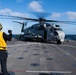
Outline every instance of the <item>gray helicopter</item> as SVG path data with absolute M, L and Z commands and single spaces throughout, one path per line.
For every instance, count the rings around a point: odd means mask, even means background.
M 26 28 L 23 28 L 27 25 L 27 21 L 25 24 L 23 21 L 23 23 L 15 21 L 12 22 L 18 23 L 22 25 L 21 32 L 22 33 L 24 33 L 20 35 L 19 39 L 24 40 L 38 40 L 46 42 L 52 42 L 50 41 L 55 42 L 58 44 L 60 44 L 64 42 L 65 34 L 59 25 L 54 24 L 45 22 L 46 21 L 42 18 L 40 18 L 39 21 L 39 23 L 34 24 L 30 27 Z
M 5 19 L 10 19 L 23 20 L 27 20 L 26 24 L 25 22 L 22 23 L 17 21 L 13 21 L 13 22 L 18 23 L 22 25 L 20 37 L 19 35 L 19 39 L 24 40 L 38 40 L 46 42 L 51 42 L 52 41 L 58 43 L 56 44 L 60 44 L 63 43 L 65 38 L 65 34 L 61 27 L 59 27 L 61 26 L 54 23 L 75 23 L 76 25 L 76 22 L 68 21 L 63 21 L 49 20 L 42 17 L 36 18 L 30 18 L 22 17 L 14 16 L 0 15 L 2 17 L 3 16 L 8 17 Z M 25 28 L 25 27 L 29 21 L 37 22 L 39 22 L 30 26 L 32 27 Z

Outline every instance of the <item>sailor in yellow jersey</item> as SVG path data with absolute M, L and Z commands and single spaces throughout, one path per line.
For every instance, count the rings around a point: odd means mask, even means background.
M 6 50 L 7 50 L 6 46 L 7 48 L 7 41 L 11 41 L 12 39 L 12 31 L 10 30 L 8 30 L 9 35 L 8 33 L 8 35 L 4 32 L 1 31 L 2 29 L 3 28 L 1 22 L 0 25 L 0 59 L 1 67 L 1 71 L 2 75 L 10 75 L 7 70 L 7 60 L 8 54 Z

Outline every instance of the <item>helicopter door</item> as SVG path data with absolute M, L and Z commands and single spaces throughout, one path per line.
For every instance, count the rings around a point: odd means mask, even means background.
M 48 28 L 47 31 L 47 41 L 53 41 L 54 39 L 54 31 L 50 28 Z
M 47 30 L 44 30 L 44 41 L 46 41 L 47 37 Z

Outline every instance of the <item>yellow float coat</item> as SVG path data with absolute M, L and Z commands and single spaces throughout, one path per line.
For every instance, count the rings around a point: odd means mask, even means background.
M 6 43 L 3 37 L 3 32 L 0 31 L 0 50 L 6 50 Z

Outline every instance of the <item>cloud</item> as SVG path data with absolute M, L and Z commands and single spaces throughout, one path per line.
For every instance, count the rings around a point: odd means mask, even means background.
M 4 15 L 12 13 L 13 12 L 9 9 L 5 8 L 6 9 L 2 9 L 0 10 L 0 14 L 4 14 Z
M 39 2 L 35 1 L 31 1 L 33 2 L 30 2 L 28 7 L 30 8 L 28 9 L 38 12 L 43 12 L 42 6 Z
M 1 9 L 0 12 L 0 14 L 4 15 L 17 16 L 25 17 L 29 17 L 29 15 L 28 14 L 24 14 L 19 12 L 14 12 L 11 10 L 7 8 L 3 9 Z
M 70 20 L 76 20 L 76 12 L 68 11 L 64 14 L 66 14 Z
M 76 12 L 68 11 L 66 12 L 60 13 L 54 12 L 52 13 L 51 18 L 56 18 L 54 19 L 64 17 L 69 20 L 76 20 Z
M 51 16 L 53 18 L 57 18 L 61 17 L 62 13 L 59 13 L 53 12 Z

